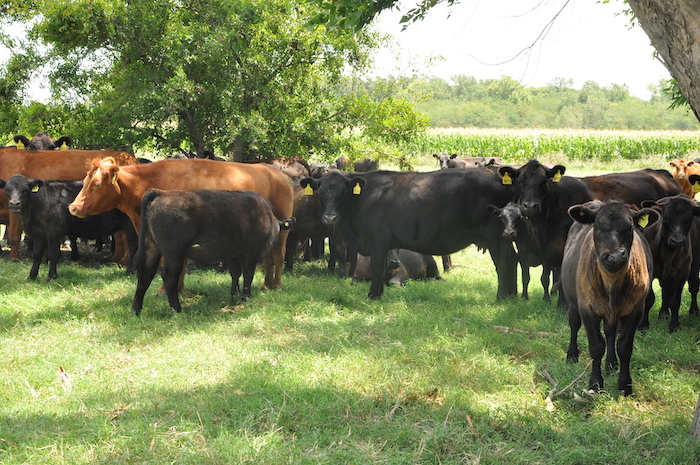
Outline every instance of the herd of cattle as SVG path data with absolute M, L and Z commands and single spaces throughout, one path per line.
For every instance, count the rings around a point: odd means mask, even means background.
M 559 305 L 567 309 L 571 333 L 567 359 L 578 361 L 577 333 L 583 323 L 593 363 L 590 387 L 603 388 L 602 359 L 607 348 L 606 369 L 620 368 L 618 388 L 628 395 L 633 393 L 629 368 L 635 331 L 649 325 L 649 310 L 656 301 L 651 282 L 657 278 L 662 292 L 660 315 L 670 315 L 669 331 L 677 331 L 682 292 L 687 281 L 691 296 L 690 314 L 698 316 L 697 295 L 700 285 L 700 207 L 693 199 L 693 185 L 700 186 L 700 161 L 672 161 L 673 170 L 651 169 L 584 177 L 565 176 L 565 165 L 547 166 L 534 159 L 521 166 L 505 165 L 500 157 L 476 158 L 436 155 L 442 169 L 430 172 L 381 171 L 371 159 L 355 163 L 354 170 L 343 156 L 333 166 L 309 164 L 300 158 L 262 160 L 256 163 L 238 163 L 201 159 L 168 159 L 144 164 L 127 152 L 67 150 L 68 137 L 55 141 L 42 132 L 32 140 L 16 135 L 17 146 L 0 148 L 0 222 L 7 224 L 11 260 L 18 258 L 22 229 L 32 241 L 33 263 L 29 278 L 36 280 L 41 262 L 48 257 L 50 279 L 55 278 L 63 237 L 98 239 L 114 234 L 115 257 L 138 275 L 132 310 L 139 315 L 146 290 L 162 264 L 163 288 L 173 309 L 181 311 L 178 297 L 187 258 L 206 264 L 222 263 L 232 276 L 231 297 L 250 298 L 254 269 L 263 261 L 265 288 L 274 289 L 282 284 L 282 269 L 291 270 L 300 244 L 307 244 L 306 253 L 319 257 L 327 237 L 329 241 L 329 269 L 341 277 L 352 276 L 354 281 L 371 280 L 369 298 L 381 298 L 386 283 L 404 283 L 409 279 L 442 279 L 433 255 L 442 255 L 444 268 L 450 267 L 449 255 L 474 244 L 491 255 L 497 277 L 497 299 L 517 295 L 517 266 L 521 266 L 522 298 L 528 298 L 529 267 L 542 265 L 542 284 L 545 301 L 557 294 Z

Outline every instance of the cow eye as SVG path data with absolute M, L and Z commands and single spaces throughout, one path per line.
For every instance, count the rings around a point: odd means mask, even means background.
M 99 188 L 101 185 L 101 183 L 94 183 L 93 186 L 93 188 Z

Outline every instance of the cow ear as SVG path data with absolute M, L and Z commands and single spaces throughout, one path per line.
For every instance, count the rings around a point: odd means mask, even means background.
M 28 138 L 26 136 L 22 135 L 15 135 L 13 139 L 15 142 L 18 149 L 24 150 L 28 146 L 30 142 Z
M 61 150 L 67 150 L 71 144 L 72 142 L 71 138 L 68 136 L 61 136 L 55 143 L 56 147 L 57 147 Z
M 555 165 L 555 166 L 548 170 L 547 173 L 547 177 L 551 178 L 553 182 L 559 182 L 564 174 L 566 170 L 566 167 L 562 165 Z
M 644 208 L 651 208 L 655 206 L 659 206 L 660 205 L 657 201 L 653 200 L 644 200 L 641 202 L 641 206 Z
M 510 166 L 503 166 L 498 169 L 498 174 L 501 176 L 503 185 L 509 185 L 513 183 L 513 180 L 517 179 L 520 172 L 519 170 Z
M 6 181 L 1 179 L 0 180 L 0 189 L 3 189 L 5 187 L 6 183 Z
M 669 165 L 675 168 L 676 166 L 677 168 L 677 163 L 675 161 L 671 161 L 670 163 L 669 161 Z
M 450 159 L 454 159 L 459 155 L 456 153 L 451 155 L 450 154 Z
M 691 185 L 693 194 L 700 192 L 700 175 L 695 174 L 691 174 L 688 178 L 688 181 Z
M 654 209 L 648 208 L 643 208 L 643 209 L 633 212 L 635 224 L 643 229 L 648 227 L 658 221 L 660 217 L 659 212 Z
M 305 195 L 313 195 L 314 191 L 319 188 L 319 183 L 315 178 L 305 177 L 299 180 L 299 184 L 304 190 Z
M 569 216 L 575 221 L 584 224 L 594 224 L 597 211 L 583 205 L 575 205 L 570 207 L 568 211 Z
M 38 192 L 43 185 L 44 184 L 42 180 L 37 179 L 33 179 L 28 181 L 29 182 L 30 190 L 33 194 L 34 193 Z
M 432 156 L 435 158 L 439 160 L 439 158 L 440 158 L 438 154 L 433 154 Z
M 352 191 L 351 191 L 353 195 L 358 195 L 360 194 L 362 189 L 365 185 L 366 184 L 366 180 L 364 178 L 360 177 L 355 177 L 351 179 L 352 189 Z
M 490 204 L 491 205 L 487 205 L 486 209 L 488 213 L 495 217 L 499 217 L 501 213 L 502 209 L 494 205 Z

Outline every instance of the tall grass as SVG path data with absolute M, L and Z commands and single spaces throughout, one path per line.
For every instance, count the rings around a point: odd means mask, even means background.
M 157 279 L 146 297 L 141 318 L 129 311 L 136 280 L 95 254 L 85 264 L 60 263 L 58 279 L 50 283 L 26 281 L 30 263 L 0 261 L 0 464 L 348 464 L 696 464 L 700 458 L 700 446 L 687 434 L 700 387 L 699 320 L 688 316 L 689 297 L 684 295 L 680 331 L 669 335 L 666 322 L 656 321 L 636 338 L 632 366 L 635 397 L 625 398 L 616 393 L 616 373 L 606 375 L 606 391 L 579 400 L 590 373 L 583 334 L 581 364 L 565 363 L 568 329 L 565 312 L 541 299 L 537 270 L 533 273 L 530 302 L 515 298 L 496 302 L 496 275 L 489 257 L 472 247 L 452 256 L 457 267 L 444 275 L 445 281 L 409 282 L 405 288 L 389 287 L 381 301 L 367 299 L 368 284 L 353 285 L 328 274 L 322 261 L 296 264 L 279 291 L 261 292 L 262 274 L 256 274 L 252 299 L 245 304 L 228 302 L 229 276 L 209 271 L 196 271 L 186 277 L 182 314 L 173 314 L 164 297 L 152 295 L 160 284 Z M 544 400 L 553 388 L 545 375 L 558 382 L 552 406 Z

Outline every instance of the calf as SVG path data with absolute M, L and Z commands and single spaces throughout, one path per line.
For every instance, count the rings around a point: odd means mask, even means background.
M 281 222 L 275 217 L 270 202 L 259 194 L 250 191 L 192 190 L 169 190 L 151 189 L 142 197 L 138 252 L 135 260 L 138 282 L 131 309 L 139 316 L 142 308 L 144 296 L 158 269 L 161 257 L 164 258 L 162 278 L 170 306 L 178 312 L 182 310 L 178 296 L 178 279 L 187 257 L 205 263 L 223 263 L 229 270 L 232 280 L 230 293 L 232 300 L 239 291 L 239 277 L 243 274 L 242 300 L 247 300 L 251 295 L 251 287 L 256 265 L 278 241 L 280 230 L 292 228 L 294 222 L 293 218 Z
M 110 211 L 94 216 L 82 219 L 69 215 L 68 206 L 74 199 L 82 187 L 82 181 L 44 181 L 36 179 L 28 180 L 24 175 L 14 175 L 8 181 L 0 180 L 0 188 L 4 189 L 8 197 L 9 211 L 20 215 L 24 231 L 33 241 L 33 263 L 28 279 L 36 279 L 45 253 L 49 261 L 48 281 L 57 277 L 57 263 L 60 257 L 60 246 L 65 235 L 73 238 L 80 237 L 91 239 L 107 236 L 127 227 L 130 222 L 126 216 L 115 210 Z M 133 254 L 136 248 L 135 236 L 129 248 Z M 73 246 L 72 258 L 77 259 L 77 247 Z
M 662 293 L 662 300 L 659 317 L 671 315 L 669 326 L 670 333 L 676 331 L 680 325 L 678 316 L 682 293 L 686 280 L 691 294 L 690 314 L 698 315 L 697 295 L 700 285 L 700 206 L 684 194 L 655 200 L 642 202 L 644 207 L 655 207 L 661 211 L 661 220 L 644 230 L 644 235 L 648 242 L 652 251 L 654 263 L 654 278 L 658 279 Z M 649 326 L 648 314 L 655 301 L 655 296 L 652 288 L 647 297 L 644 316 L 640 324 L 641 329 Z
M 296 220 L 294 227 L 290 230 L 287 239 L 285 258 L 285 271 L 292 271 L 298 244 L 306 239 L 311 239 L 311 247 L 316 253 L 316 258 L 322 255 L 326 236 L 329 238 L 329 252 L 328 269 L 332 274 L 335 270 L 335 265 L 338 264 L 338 277 L 343 278 L 347 277 L 347 250 L 339 234 L 333 226 L 326 225 L 322 221 L 323 207 L 319 197 L 306 195 L 304 191 L 299 185 L 295 184 L 295 191 L 293 215 Z M 351 273 L 354 268 L 354 260 L 351 256 Z
M 392 249 L 388 255 L 387 265 L 385 277 L 385 281 L 387 285 L 404 285 L 409 280 L 425 280 L 432 278 L 442 281 L 437 265 L 432 255 L 422 254 L 405 249 Z M 370 258 L 361 255 L 357 257 L 357 264 L 353 276 L 353 283 L 371 280 Z
M 543 264 L 540 251 L 532 225 L 526 220 L 521 206 L 514 202 L 510 202 L 502 208 L 492 205 L 487 206 L 488 211 L 494 216 L 502 221 L 504 228 L 502 234 L 504 238 L 513 242 L 516 247 L 517 259 L 521 269 L 522 289 L 522 299 L 529 299 L 528 290 L 530 279 L 529 268 Z M 551 271 L 547 266 L 543 266 L 541 281 L 543 288 L 545 301 L 552 300 L 549 293 L 550 277 Z
M 619 355 L 620 367 L 618 387 L 626 395 L 632 394 L 632 385 L 629 369 L 635 333 L 644 312 L 645 299 L 651 287 L 653 272 L 652 253 L 638 226 L 644 227 L 652 224 L 660 218 L 656 211 L 648 208 L 634 211 L 619 201 L 610 201 L 604 204 L 597 202 L 573 206 L 569 210 L 569 214 L 574 222 L 568 234 L 562 265 L 562 290 L 567 306 L 570 329 L 570 341 L 566 356 L 569 361 L 577 362 L 579 355 L 577 335 L 583 321 L 589 344 L 589 349 L 593 364 L 589 385 L 591 389 L 603 389 L 603 379 L 601 371 L 602 359 L 607 347 L 606 369 L 611 370 L 617 368 Z M 602 320 L 604 328 L 605 338 L 601 335 L 599 327 Z

